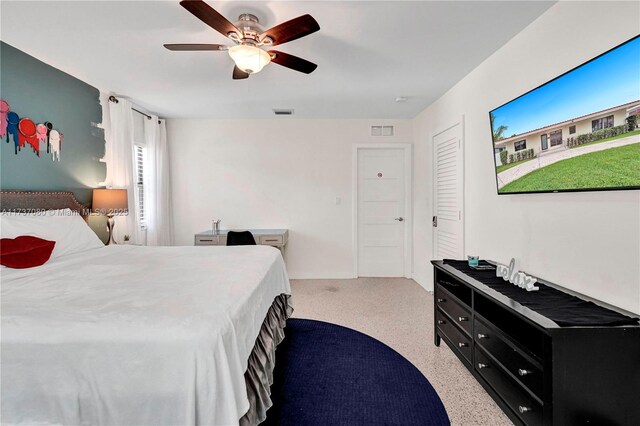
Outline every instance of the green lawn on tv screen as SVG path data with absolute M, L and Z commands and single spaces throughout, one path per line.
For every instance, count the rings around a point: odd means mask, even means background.
M 496 167 L 496 173 L 498 174 L 504 171 L 524 163 L 530 161 L 535 160 L 535 156 L 534 158 L 532 158 L 515 162 L 502 165 Z
M 599 151 L 564 160 L 536 170 L 506 185 L 498 191 L 501 193 L 563 190 L 597 188 L 611 188 L 615 187 L 640 186 L 640 143 L 635 143 L 630 145 Z

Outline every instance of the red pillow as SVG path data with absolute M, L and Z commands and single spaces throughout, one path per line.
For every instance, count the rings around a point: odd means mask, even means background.
M 14 239 L 8 238 L 4 238 L 0 239 L 0 264 L 12 268 L 28 268 L 42 265 L 48 261 L 56 243 L 33 236 L 19 236 Z

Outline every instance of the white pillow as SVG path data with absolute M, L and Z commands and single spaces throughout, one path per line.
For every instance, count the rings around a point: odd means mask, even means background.
M 22 235 L 34 236 L 57 242 L 50 259 L 105 246 L 102 242 L 83 219 L 80 215 L 70 209 L 52 210 L 43 212 L 23 214 L 19 213 L 3 212 L 0 216 L 0 234 L 2 238 L 15 238 Z

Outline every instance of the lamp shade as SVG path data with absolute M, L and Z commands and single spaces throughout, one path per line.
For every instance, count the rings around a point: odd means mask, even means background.
M 128 211 L 128 198 L 126 189 L 93 189 L 93 210 L 100 213 L 110 215 L 126 214 Z

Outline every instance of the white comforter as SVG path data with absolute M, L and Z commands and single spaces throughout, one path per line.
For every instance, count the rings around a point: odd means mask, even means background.
M 3 424 L 219 425 L 236 424 L 249 407 L 243 374 L 262 323 L 275 297 L 283 293 L 290 294 L 288 277 L 279 250 L 263 246 L 217 247 L 162 247 L 108 246 L 83 253 L 60 257 L 40 267 L 24 270 L 3 268 L 0 272 L 2 292 L 1 380 Z

